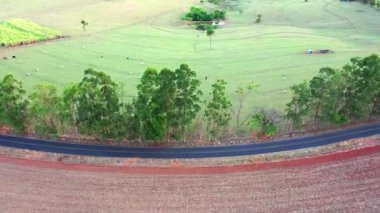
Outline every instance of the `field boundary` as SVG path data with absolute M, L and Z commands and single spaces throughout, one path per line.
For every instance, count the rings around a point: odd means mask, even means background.
M 207 174 L 217 174 L 236 173 L 240 173 L 274 169 L 280 169 L 304 166 L 319 164 L 330 163 L 328 162 L 342 161 L 362 156 L 375 154 L 380 152 L 380 145 L 376 146 L 343 152 L 338 152 L 331 154 L 313 157 L 282 161 L 262 163 L 255 163 L 232 166 L 201 167 L 126 167 L 90 165 L 80 164 L 72 164 L 55 162 L 38 160 L 31 160 L 0 156 L 0 164 L 8 164 L 38 168 L 63 170 L 66 171 L 85 172 L 106 173 L 138 174 L 153 175 L 163 175 L 167 174 L 182 175 Z
M 4 46 L 0 47 L 2 49 L 8 49 L 20 47 L 28 46 L 45 42 L 54 41 L 69 38 L 69 36 L 65 36 L 63 35 L 61 36 L 57 36 L 53 38 L 50 38 L 42 40 L 35 40 L 25 41 L 17 43 Z

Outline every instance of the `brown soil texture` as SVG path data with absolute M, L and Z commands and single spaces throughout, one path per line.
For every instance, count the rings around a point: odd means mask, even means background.
M 291 211 L 310 212 L 380 212 L 380 152 L 368 155 L 364 155 L 340 161 L 331 161 L 326 163 L 239 173 L 184 175 L 167 174 L 163 175 L 156 175 L 75 171 L 36 167 L 4 162 L 0 163 L 0 200 L 1 212 L 287 212 Z

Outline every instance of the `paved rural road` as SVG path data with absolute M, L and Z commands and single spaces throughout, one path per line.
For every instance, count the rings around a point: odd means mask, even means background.
M 247 155 L 261 154 L 284 151 L 315 147 L 352 139 L 380 134 L 380 123 L 360 127 L 314 136 L 277 141 L 258 144 L 254 144 L 227 146 L 202 147 L 186 148 L 153 148 L 131 147 L 102 146 L 71 144 L 33 139 L 9 136 L 0 136 L 0 146 L 39 151 L 65 154 L 104 157 L 124 157 L 155 158 L 167 159 L 176 158 L 199 158 L 222 157 L 242 156 Z

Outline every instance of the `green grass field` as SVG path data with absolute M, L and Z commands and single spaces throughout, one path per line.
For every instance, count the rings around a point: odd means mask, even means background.
M 372 53 L 380 53 L 380 13 L 366 5 L 328 0 L 313 0 L 306 3 L 302 0 L 240 0 L 244 13 L 229 11 L 227 23 L 214 34 L 212 50 L 209 50 L 209 40 L 205 33 L 193 29 L 182 24 L 180 18 L 191 5 L 199 5 L 199 1 L 187 0 L 73 0 L 59 1 L 37 0 L 26 3 L 22 0 L 0 0 L 0 21 L 21 18 L 55 29 L 70 37 L 65 39 L 15 48 L 0 49 L 0 57 L 16 55 L 16 59 L 4 60 L 0 59 L 0 77 L 11 72 L 23 81 L 27 89 L 40 82 L 48 82 L 61 87 L 67 83 L 80 80 L 85 69 L 90 67 L 110 74 L 115 81 L 125 83 L 125 96 L 132 97 L 136 92 L 136 86 L 143 71 L 148 67 L 162 68 L 166 67 L 174 69 L 182 63 L 186 63 L 197 72 L 202 82 L 202 88 L 207 92 L 215 80 L 222 78 L 228 82 L 228 91 L 235 99 L 234 90 L 238 85 L 253 82 L 260 84 L 259 92 L 250 97 L 247 110 L 252 106 L 263 105 L 283 109 L 290 97 L 289 86 L 311 78 L 322 66 L 340 67 L 348 62 L 351 57 L 368 55 Z M 303 53 L 308 49 L 331 49 L 335 53 L 322 55 L 307 55 Z M 90 23 L 85 33 L 80 24 L 82 18 Z M 262 14 L 262 24 L 254 24 L 257 14 Z

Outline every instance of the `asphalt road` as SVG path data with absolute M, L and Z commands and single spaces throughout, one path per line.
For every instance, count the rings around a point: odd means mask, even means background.
M 270 153 L 308 148 L 331 144 L 347 140 L 380 134 L 380 123 L 359 127 L 340 131 L 307 137 L 298 138 L 255 144 L 238 145 L 228 146 L 199 147 L 189 148 L 150 148 L 136 147 L 114 146 L 100 146 L 90 145 L 70 144 L 66 143 L 42 140 L 18 137 L 10 136 L 4 136 L 0 135 L 0 146 L 46 152 L 75 155 L 93 156 L 100 157 L 125 157 L 148 158 L 159 158 L 163 159 L 180 158 L 200 158 L 223 157 L 241 156 L 250 155 Z

